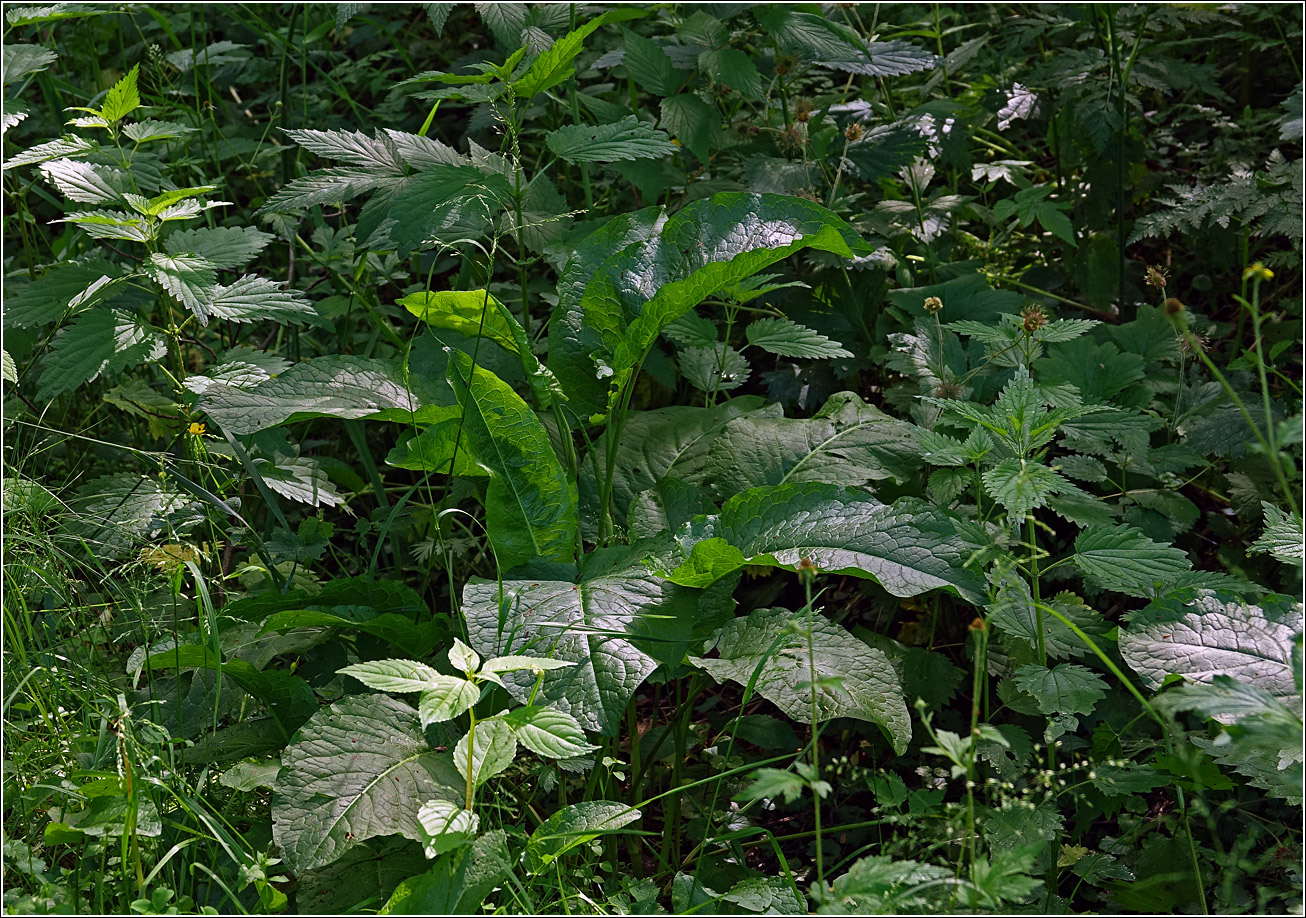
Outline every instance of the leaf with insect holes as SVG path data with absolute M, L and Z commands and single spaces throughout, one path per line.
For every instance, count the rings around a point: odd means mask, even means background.
M 599 125 L 569 125 L 549 133 L 545 139 L 550 150 L 561 159 L 575 163 L 589 162 L 606 163 L 670 156 L 676 150 L 666 133 L 640 121 L 632 114 L 617 122 Z
M 431 750 L 415 709 L 387 695 L 357 695 L 344 698 L 314 714 L 284 752 L 272 799 L 273 838 L 288 869 L 296 874 L 334 862 L 348 847 L 376 836 L 399 835 L 422 842 L 422 829 L 414 802 L 438 799 L 461 803 L 465 786 L 449 755 Z
M 852 353 L 843 348 L 841 344 L 807 327 L 783 318 L 765 318 L 751 323 L 746 330 L 746 336 L 750 344 L 777 355 L 792 357 L 827 359 L 853 357 Z

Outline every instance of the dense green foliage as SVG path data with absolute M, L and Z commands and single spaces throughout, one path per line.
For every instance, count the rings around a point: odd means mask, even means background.
M 120 6 L 6 7 L 4 30 L 4 909 L 18 913 L 499 913 L 1290 912 L 1302 908 L 1302 14 L 1299 5 L 772 5 L 386 4 Z

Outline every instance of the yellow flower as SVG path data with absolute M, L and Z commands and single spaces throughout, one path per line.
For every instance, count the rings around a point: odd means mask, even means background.
M 188 428 L 188 433 L 194 436 L 203 436 L 206 432 L 206 428 L 205 424 L 198 422 L 192 422 Z
M 1243 272 L 1243 280 L 1256 279 L 1265 281 L 1269 281 L 1274 277 L 1274 273 L 1261 262 L 1257 261 Z

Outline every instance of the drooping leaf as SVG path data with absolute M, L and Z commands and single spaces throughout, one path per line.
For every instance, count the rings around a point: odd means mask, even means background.
M 797 251 L 810 248 L 848 257 L 868 253 L 869 247 L 847 224 L 823 207 L 802 199 L 771 195 L 728 193 L 695 202 L 669 219 L 656 237 L 629 245 L 606 260 L 588 282 L 581 304 L 587 325 L 597 333 L 601 349 L 591 355 L 591 373 L 611 373 L 612 397 L 631 377 L 664 327 L 713 293 L 726 289 Z
M 193 254 L 206 260 L 217 269 L 237 269 L 244 266 L 264 249 L 273 239 L 272 235 L 251 227 L 201 227 L 172 233 L 164 238 L 164 245 L 170 255 Z
M 1264 514 L 1265 529 L 1261 536 L 1247 549 L 1252 552 L 1268 553 L 1281 562 L 1301 566 L 1306 555 L 1306 546 L 1304 542 L 1302 518 L 1298 515 L 1290 515 L 1267 502 L 1261 502 Z
M 406 416 L 411 420 L 422 400 L 405 384 L 399 365 L 393 361 L 342 355 L 314 358 L 295 365 L 279 375 L 249 389 L 221 384 L 209 385 L 200 401 L 200 408 L 233 435 L 244 435 L 287 422 L 313 417 L 363 418 L 379 416 L 401 420 Z
M 474 458 L 491 473 L 486 495 L 486 525 L 501 571 L 538 557 L 553 561 L 574 562 L 578 532 L 576 496 L 540 420 L 524 401 L 494 374 L 475 365 L 467 354 L 457 351 L 450 353 L 448 378 L 463 409 L 465 433 Z
M 120 171 L 73 159 L 61 158 L 42 163 L 38 169 L 46 181 L 57 189 L 64 197 L 73 202 L 93 205 L 120 204 L 124 196 L 122 187 L 126 178 Z
M 1140 597 L 1155 595 L 1157 590 L 1191 568 L 1191 563 L 1183 550 L 1151 541 L 1139 530 L 1126 526 L 1089 526 L 1076 539 L 1074 561 L 1088 579 L 1102 588 Z
M 851 392 L 835 393 L 810 420 L 753 415 L 731 419 L 712 443 L 703 474 L 715 494 L 724 499 L 753 487 L 805 482 L 821 482 L 852 487 L 884 479 L 906 480 L 919 466 L 919 450 L 911 425 L 894 419 L 866 403 Z
M 448 754 L 433 752 L 426 740 L 416 710 L 386 695 L 348 696 L 314 715 L 285 750 L 272 801 L 273 835 L 288 869 L 296 873 L 331 863 L 353 844 L 378 836 L 399 835 L 419 841 L 423 837 L 414 801 L 440 799 L 455 802 L 463 800 L 463 783 Z
M 731 346 L 717 344 L 709 347 L 692 347 L 681 349 L 679 356 L 679 368 L 685 380 L 699 390 L 710 394 L 732 391 L 744 385 L 748 380 L 751 370 L 747 359 Z
M 538 827 L 527 841 L 526 855 L 528 867 L 537 873 L 568 852 L 606 833 L 614 832 L 640 819 L 642 815 L 639 810 L 622 804 L 603 801 L 588 801 L 572 805 L 556 813 Z
M 630 77 L 640 86 L 657 96 L 666 97 L 675 93 L 682 81 L 667 53 L 655 42 L 628 29 L 625 33 L 623 63 Z
M 747 687 L 760 666 L 754 689 L 795 720 L 809 724 L 812 719 L 812 697 L 815 692 L 816 716 L 821 720 L 847 716 L 882 726 L 899 755 L 905 751 L 911 737 L 911 723 L 898 679 L 888 658 L 820 615 L 797 618 L 789 610 L 774 608 L 755 611 L 724 626 L 712 643 L 719 655 L 715 658 L 691 657 L 692 661 L 719 681 L 730 680 Z
M 73 390 L 105 373 L 112 374 L 143 362 L 162 359 L 166 352 L 166 344 L 161 334 L 131 313 L 117 310 L 94 309 L 79 315 L 55 337 L 51 351 L 44 361 L 38 396 L 44 401 Z
M 549 133 L 545 138 L 548 146 L 558 157 L 569 162 L 599 162 L 603 163 L 663 157 L 673 154 L 676 148 L 669 140 L 666 133 L 640 121 L 633 115 L 628 115 L 618 122 L 598 125 L 569 125 Z
M 550 758 L 567 758 L 586 754 L 597 748 L 586 741 L 584 732 L 574 717 L 560 710 L 532 705 L 526 705 L 510 710 L 502 715 L 502 720 L 508 725 L 517 741 L 535 753 Z
M 837 342 L 811 329 L 787 319 L 775 318 L 765 318 L 750 323 L 746 329 L 746 336 L 750 344 L 777 355 L 804 358 L 828 359 L 854 356 Z
M 745 565 L 764 565 L 796 570 L 804 560 L 822 574 L 844 574 L 875 579 L 893 595 L 912 596 L 935 588 L 950 588 L 975 602 L 983 593 L 981 578 L 964 567 L 977 547 L 945 511 L 914 498 L 903 498 L 888 506 L 861 492 L 821 483 L 805 483 L 756 488 L 731 498 L 706 530 L 710 536 L 693 542 L 693 524 L 681 533 L 681 543 L 692 542 L 687 559 L 669 575 L 672 582 L 702 587 Z
M 1274 695 L 1295 711 L 1302 704 L 1293 676 L 1292 651 L 1294 638 L 1302 631 L 1303 615 L 1301 602 L 1274 593 L 1253 605 L 1231 594 L 1208 590 L 1185 590 L 1154 601 L 1133 616 L 1127 628 L 1121 629 L 1119 636 L 1121 654 L 1149 688 L 1159 688 L 1167 675 L 1175 674 L 1196 682 L 1209 682 L 1217 675 L 1229 675 Z

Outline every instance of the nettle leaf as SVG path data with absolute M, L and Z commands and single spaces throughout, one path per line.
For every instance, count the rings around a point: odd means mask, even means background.
M 588 743 L 583 730 L 575 718 L 561 710 L 530 705 L 526 705 L 511 710 L 501 715 L 501 719 L 508 725 L 517 741 L 530 750 L 548 758 L 568 758 L 585 754 L 599 748 Z
M 86 544 L 100 557 L 120 557 L 145 541 L 164 534 L 178 534 L 194 526 L 200 519 L 196 504 L 187 496 L 177 492 L 158 479 L 131 474 L 120 474 L 98 478 L 79 487 L 70 505 L 73 512 L 65 524 L 68 531 Z
M 751 372 L 748 360 L 731 346 L 718 344 L 710 347 L 689 347 L 681 350 L 678 361 L 680 370 L 686 381 L 701 391 L 708 393 L 731 391 L 740 387 L 746 383 Z
M 605 13 L 595 17 L 556 41 L 546 50 L 539 54 L 521 77 L 513 81 L 512 88 L 519 98 L 529 99 L 560 84 L 571 77 L 575 71 L 574 61 L 583 48 L 585 39 L 609 20 L 610 14 Z
M 847 257 L 869 253 L 869 247 L 845 222 L 819 205 L 805 200 L 775 195 L 728 193 L 695 202 L 667 220 L 656 237 L 630 245 L 605 260 L 587 283 L 581 303 L 585 323 L 597 333 L 599 348 L 591 357 L 592 373 L 602 376 L 611 371 L 610 400 L 617 397 L 663 329 L 713 293 L 734 287 L 742 280 L 802 249 L 811 248 Z
M 246 275 L 229 285 L 216 285 L 212 289 L 207 307 L 211 315 L 234 322 L 268 320 L 294 325 L 308 324 L 329 327 L 330 323 L 318 314 L 301 291 L 255 275 Z
M 50 352 L 44 360 L 38 393 L 40 400 L 49 400 L 62 393 L 72 391 L 104 373 L 112 374 L 144 362 L 161 360 L 166 355 L 166 342 L 158 331 L 132 314 L 120 310 L 92 309 L 77 316 L 56 335 Z
M 202 227 L 170 233 L 163 241 L 168 253 L 174 256 L 192 254 L 204 259 L 218 269 L 237 269 L 246 265 L 272 241 L 273 236 L 252 227 Z
M 574 163 L 587 162 L 607 163 L 632 160 L 657 158 L 673 154 L 676 150 L 666 133 L 640 121 L 633 115 L 628 115 L 617 122 L 599 125 L 569 125 L 547 134 L 545 140 L 550 150 L 563 160 Z
M 15 279 L 6 279 L 4 284 L 3 315 L 4 327 L 33 328 L 58 320 L 73 301 L 104 277 L 116 277 L 119 269 L 110 262 L 100 259 L 64 262 L 51 267 L 30 283 L 20 283 Z
M 621 804 L 604 801 L 588 801 L 572 805 L 556 813 L 537 828 L 527 841 L 526 858 L 530 871 L 537 873 L 568 852 L 604 834 L 616 831 L 640 819 L 642 814 L 638 809 Z
M 518 48 L 521 44 L 521 34 L 527 23 L 528 9 L 524 3 L 496 2 L 477 2 L 473 5 L 484 22 L 490 29 L 498 42 L 509 48 Z
M 274 462 L 261 458 L 253 460 L 258 473 L 272 490 L 285 497 L 314 507 L 323 505 L 333 507 L 344 503 L 344 498 L 336 489 L 317 461 L 307 457 L 277 456 Z
M 111 123 L 116 123 L 141 106 L 141 102 L 137 86 L 139 71 L 138 63 L 106 93 L 100 112 L 104 119 Z
M 855 356 L 839 343 L 811 329 L 787 319 L 777 318 L 764 318 L 751 323 L 746 327 L 746 336 L 750 345 L 757 346 L 770 353 L 782 356 L 821 359 L 844 358 Z
M 438 165 L 421 172 L 394 189 L 384 215 L 394 222 L 388 232 L 402 258 L 444 230 L 454 227 L 460 232 L 481 232 L 511 196 L 512 190 L 506 178 L 500 173 L 491 174 L 475 166 L 456 166 Z M 379 200 L 375 197 L 368 207 L 374 206 Z
M 964 567 L 978 547 L 953 518 L 940 509 L 915 498 L 903 498 L 888 506 L 862 492 L 820 482 L 755 488 L 730 499 L 706 529 L 710 536 L 694 542 L 694 523 L 684 529 L 678 537 L 685 548 L 692 544 L 687 559 L 669 575 L 671 581 L 689 586 L 707 586 L 728 573 L 751 564 L 797 570 L 803 561 L 814 566 L 819 573 L 849 575 L 874 579 L 895 596 L 911 596 L 937 588 L 949 588 L 976 603 L 984 592 L 981 578 Z
M 811 419 L 793 419 L 756 414 L 729 421 L 711 446 L 709 458 L 704 468 L 704 478 L 719 497 L 728 497 L 754 487 L 804 482 L 821 482 L 852 487 L 883 479 L 907 480 L 920 465 L 919 453 L 911 424 L 894 419 L 849 392 L 835 393 Z
M 855 861 L 845 874 L 833 880 L 831 897 L 851 914 L 892 914 L 921 913 L 939 908 L 936 889 L 953 877 L 949 868 L 911 860 L 895 860 L 888 856 L 868 856 Z
M 1039 462 L 1023 459 L 1005 459 L 983 473 L 982 478 L 985 488 L 991 497 L 1007 510 L 1009 525 L 1016 526 L 1023 524 L 1028 513 L 1046 504 L 1051 496 L 1069 484 L 1055 471 Z
M 275 213 L 289 213 L 317 205 L 344 202 L 367 192 L 393 184 L 396 180 L 391 176 L 359 167 L 338 167 L 314 171 L 308 175 L 294 179 L 283 186 L 258 209 L 257 214 Z
M 404 382 L 401 367 L 393 361 L 341 355 L 316 358 L 296 364 L 275 377 L 253 387 L 241 387 L 225 384 L 209 385 L 198 406 L 226 430 L 234 435 L 245 435 L 290 421 L 326 416 L 348 419 L 374 417 L 411 420 L 421 401 Z
M 512 731 L 502 719 L 488 718 L 478 722 L 474 733 L 464 734 L 453 751 L 453 762 L 459 773 L 472 787 L 478 787 L 491 778 L 507 769 L 515 756 L 517 744 Z
M 297 129 L 282 129 L 292 140 L 314 153 L 324 157 L 341 160 L 350 166 L 367 169 L 377 174 L 397 177 L 405 174 L 405 164 L 393 142 L 386 134 L 373 138 L 356 131 L 328 131 Z
M 1285 564 L 1294 564 L 1301 567 L 1305 553 L 1302 518 L 1298 515 L 1290 515 L 1267 502 L 1261 502 L 1264 513 L 1265 531 L 1249 548 L 1250 552 L 1267 553 Z
M 30 74 L 46 70 L 59 57 L 56 53 L 38 45 L 32 44 L 4 44 L 2 51 L 2 62 L 0 62 L 0 82 L 6 85 L 17 81 Z
M 1191 682 L 1209 683 L 1216 675 L 1228 675 L 1272 694 L 1293 710 L 1299 710 L 1301 701 L 1293 674 L 1292 652 L 1295 638 L 1303 629 L 1303 606 L 1297 599 L 1272 593 L 1255 606 L 1225 592 L 1198 589 L 1179 592 L 1155 601 L 1133 615 L 1128 627 L 1120 630 L 1119 641 L 1122 656 L 1149 688 L 1158 689 L 1168 675 L 1178 675 Z
M 457 803 L 464 799 L 464 785 L 448 754 L 434 752 L 427 742 L 416 709 L 386 695 L 349 696 L 314 714 L 284 751 L 272 801 L 273 837 L 288 870 L 296 874 L 333 862 L 352 845 L 376 836 L 399 835 L 418 841 L 424 840 L 414 801 L 439 799 Z
M 1106 696 L 1107 684 L 1099 675 L 1078 664 L 1064 663 L 1049 669 L 1033 664 L 1021 666 L 1015 672 L 1014 679 L 1017 686 L 1034 697 L 1043 714 L 1090 714 L 1097 702 Z
M 504 882 L 514 867 L 514 858 L 509 854 L 504 831 L 496 830 L 475 839 L 471 844 L 440 856 L 427 872 L 413 876 L 409 870 L 403 873 L 407 878 L 400 882 L 378 914 L 451 915 L 469 915 L 478 913 L 485 898 Z
M 655 42 L 628 29 L 624 34 L 624 56 L 622 61 L 630 77 L 639 86 L 655 95 L 665 97 L 673 95 L 680 86 L 683 78 L 675 68 L 667 53 Z
M 1128 526 L 1090 526 L 1079 534 L 1075 542 L 1076 553 L 1071 558 L 1089 580 L 1101 588 L 1139 597 L 1151 596 L 1191 568 L 1189 557 L 1181 549 L 1152 541 L 1139 530 Z
M 716 140 L 721 118 L 717 110 L 705 102 L 699 95 L 692 93 L 681 93 L 663 99 L 660 106 L 661 121 L 684 148 L 689 150 L 703 163 L 707 163 L 710 148 Z
M 485 497 L 487 530 L 501 571 L 536 558 L 565 562 L 574 561 L 579 534 L 575 492 L 538 417 L 509 386 L 492 373 L 474 364 L 471 357 L 460 351 L 450 351 L 448 377 L 463 410 L 465 436 L 475 460 L 491 474 Z
M 83 154 L 98 149 L 98 144 L 78 136 L 69 134 L 55 140 L 40 144 L 15 155 L 4 162 L 3 169 L 6 170 L 78 154 Z
M 1004 644 L 1016 659 L 1030 659 L 1027 654 L 1017 655 L 1020 646 L 1013 646 L 1011 639 L 1018 640 L 1027 652 L 1038 647 L 1038 612 L 1028 585 L 1013 569 L 1009 568 L 993 577 L 997 592 L 995 600 L 987 606 L 989 624 L 997 630 Z M 1091 651 L 1083 641 L 1062 621 L 1046 609 L 1042 612 L 1045 654 L 1052 659 L 1087 656 Z M 1099 636 L 1108 629 L 1099 612 L 1082 603 L 1073 593 L 1061 593 L 1046 603 L 1091 637 Z
M 511 580 L 498 583 L 473 581 L 463 589 L 463 610 L 472 646 L 485 656 L 533 655 L 576 664 L 546 672 L 534 704 L 548 704 L 572 716 L 585 730 L 615 736 L 630 697 L 661 662 L 680 660 L 698 628 L 711 622 L 710 611 L 700 609 L 700 593 L 673 585 L 641 567 L 628 566 L 575 582 L 567 580 Z M 529 669 L 504 673 L 503 684 L 521 703 L 530 700 L 537 678 Z
M 122 189 L 125 177 L 121 172 L 102 166 L 65 158 L 43 162 L 38 169 L 43 177 L 67 199 L 76 203 L 91 204 L 114 204 L 123 201 Z
M 217 284 L 214 264 L 194 254 L 173 256 L 155 252 L 142 266 L 143 271 L 162 286 L 171 297 L 193 313 L 201 325 L 206 325 L 211 314 L 210 306 Z
M 806 723 L 812 722 L 812 695 L 816 694 L 816 715 L 820 720 L 849 717 L 881 725 L 899 756 L 904 753 L 911 738 L 911 723 L 894 668 L 885 654 L 864 644 L 843 628 L 816 614 L 809 621 L 783 608 L 761 609 L 725 625 L 710 644 L 719 653 L 716 658 L 693 657 L 689 659 L 721 682 L 727 679 L 747 687 L 757 672 L 755 690 L 795 720 Z M 816 675 L 816 685 L 811 685 L 813 669 Z
M 198 130 L 184 123 L 147 119 L 122 126 L 122 134 L 137 143 L 144 143 L 160 140 L 175 139 Z

